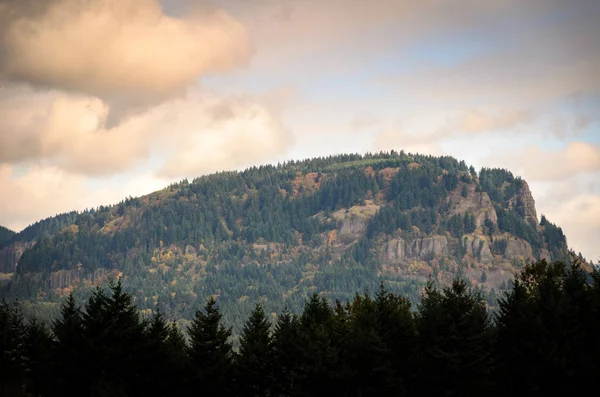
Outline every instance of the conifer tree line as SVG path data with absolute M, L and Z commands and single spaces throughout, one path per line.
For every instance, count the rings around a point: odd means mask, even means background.
M 489 314 L 479 292 L 458 279 L 445 288 L 428 283 L 420 302 L 414 310 L 407 299 L 389 292 L 383 284 L 375 295 L 357 294 L 351 302 L 330 304 L 325 297 L 316 294 L 307 300 L 303 312 L 297 315 L 285 310 L 272 322 L 259 303 L 247 319 L 239 339 L 239 347 L 232 346 L 231 330 L 224 325 L 216 300 L 210 297 L 203 309 L 197 311 L 189 328 L 183 331 L 156 311 L 149 319 L 142 318 L 131 295 L 124 291 L 121 281 L 111 283 L 107 292 L 99 286 L 81 308 L 71 294 L 64 303 L 59 318 L 48 328 L 35 320 L 25 321 L 17 305 L 0 304 L 0 396 L 387 396 L 474 396 L 545 395 L 556 392 L 574 395 L 600 387 L 600 274 L 596 271 L 589 273 L 576 264 L 540 261 L 526 266 L 500 301 L 498 313 Z

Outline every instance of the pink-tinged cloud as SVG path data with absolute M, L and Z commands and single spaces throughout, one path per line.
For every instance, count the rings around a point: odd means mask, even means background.
M 573 191 L 573 195 L 560 203 L 556 203 L 553 205 L 544 206 L 545 213 L 551 221 L 562 227 L 567 237 L 569 246 L 573 248 L 576 252 L 582 252 L 588 260 L 592 260 L 597 263 L 600 262 L 600 245 L 598 241 L 600 234 L 600 195 L 596 194 L 577 194 Z
M 592 173 L 600 171 L 600 147 L 589 143 L 575 141 L 558 150 L 545 150 L 535 146 L 531 146 L 492 156 L 489 160 L 490 164 L 501 166 L 510 169 L 515 173 L 522 176 L 529 181 L 562 181 L 583 174 Z
M 207 93 L 191 94 L 183 98 L 170 100 L 154 107 L 143 113 L 132 116 L 114 127 L 106 127 L 106 121 L 110 107 L 98 99 L 55 92 L 42 94 L 16 95 L 0 101 L 0 163 L 12 164 L 25 163 L 56 167 L 74 174 L 93 176 L 104 176 L 126 172 L 153 155 L 167 158 L 159 173 L 168 177 L 196 176 L 202 173 L 272 160 L 286 151 L 291 144 L 291 135 L 276 115 L 250 97 L 224 97 Z
M 94 95 L 106 99 L 135 100 L 142 96 L 157 100 L 177 93 L 206 73 L 223 72 L 247 65 L 251 55 L 251 48 L 245 27 L 222 10 L 204 8 L 182 19 L 166 16 L 157 0 L 50 0 L 46 2 L 12 0 L 0 3 L 0 78 Z

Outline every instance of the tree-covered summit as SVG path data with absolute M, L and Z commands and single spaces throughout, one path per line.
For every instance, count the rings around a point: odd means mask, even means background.
M 387 153 L 339 155 L 249 168 L 239 172 L 223 172 L 181 181 L 144 197 L 130 197 L 117 204 L 48 218 L 13 236 L 0 253 L 0 269 L 10 268 L 13 277 L 2 285 L 2 296 L 53 302 L 72 290 L 88 291 L 91 284 L 121 273 L 129 280 L 141 307 L 148 309 L 160 300 L 166 314 L 192 319 L 193 307 L 214 293 L 220 296 L 226 318 L 241 327 L 241 318 L 251 312 L 249 301 L 260 299 L 268 313 L 287 305 L 296 312 L 305 298 L 314 292 L 324 292 L 335 298 L 349 298 L 356 290 L 373 289 L 384 279 L 393 291 L 405 293 L 414 300 L 430 275 L 446 284 L 457 274 L 483 287 L 492 305 L 498 292 L 507 286 L 512 271 L 538 258 L 567 259 L 568 252 L 564 233 L 544 216 L 540 224 L 527 183 L 507 170 L 483 169 L 479 171 L 449 156 L 438 157 L 391 151 Z

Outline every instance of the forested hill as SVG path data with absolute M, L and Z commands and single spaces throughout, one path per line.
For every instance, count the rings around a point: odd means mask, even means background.
M 2 297 L 17 297 L 36 308 L 48 308 L 71 290 L 83 295 L 95 283 L 122 274 L 142 310 L 153 308 L 158 301 L 167 316 L 192 318 L 194 308 L 201 306 L 209 294 L 218 296 L 227 321 L 239 325 L 256 301 L 262 301 L 268 313 L 280 310 L 283 305 L 299 311 L 306 297 L 315 292 L 324 292 L 331 298 L 348 299 L 358 290 L 376 290 L 383 279 L 390 290 L 415 300 L 429 275 L 445 284 L 457 275 L 484 287 L 491 305 L 497 292 L 506 287 L 513 271 L 536 259 L 568 259 L 567 243 L 562 231 L 543 216 L 538 220 L 533 199 L 526 182 L 504 169 L 483 169 L 478 172 L 457 159 L 391 152 L 370 155 L 343 155 L 250 168 L 242 172 L 225 172 L 183 181 L 146 196 L 127 199 L 115 205 L 49 218 L 30 226 L 0 246 L 0 270 L 3 274 Z

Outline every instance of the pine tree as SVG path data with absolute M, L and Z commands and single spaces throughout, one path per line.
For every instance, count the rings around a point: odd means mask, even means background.
M 278 316 L 274 330 L 272 343 L 273 349 L 273 359 L 276 364 L 273 369 L 275 395 L 288 396 L 297 388 L 297 384 L 299 365 L 299 342 L 299 322 L 297 317 L 289 312 L 287 308 Z
M 22 313 L 17 306 L 11 307 L 3 301 L 0 305 L 0 394 L 4 396 L 18 396 L 22 395 L 24 382 L 23 363 L 23 353 L 24 331 L 25 327 Z
M 68 396 L 75 396 L 85 392 L 86 388 L 89 386 L 86 380 L 90 370 L 87 366 L 87 360 L 88 354 L 86 342 L 84 338 L 84 330 L 83 319 L 81 310 L 77 306 L 74 298 L 71 292 L 61 307 L 60 312 L 61 314 L 59 318 L 53 322 L 52 329 L 56 340 L 53 364 L 53 368 L 58 369 L 54 374 L 55 389 L 61 390 Z
M 240 390 L 240 394 L 244 396 L 262 396 L 270 394 L 271 386 L 273 379 L 272 375 L 273 367 L 273 349 L 269 322 L 265 315 L 262 305 L 258 303 L 250 315 L 241 333 L 240 342 L 239 355 L 237 361 Z
M 29 395 L 36 396 L 45 396 L 49 395 L 54 391 L 53 378 L 51 371 L 52 365 L 53 342 L 51 334 L 45 325 L 33 318 L 31 322 L 25 327 L 24 344 L 23 354 L 26 383 L 26 389 Z
M 110 373 L 112 383 L 118 390 L 122 389 L 130 393 L 137 393 L 141 384 L 140 376 L 143 367 L 144 333 L 145 324 L 141 321 L 137 307 L 133 302 L 133 296 L 123 291 L 122 278 L 115 283 L 110 281 L 111 296 L 107 299 L 105 333 L 106 337 L 105 341 L 108 348 L 108 366 L 105 370 Z M 136 375 L 130 379 L 122 379 L 122 374 L 129 372 Z
M 170 396 L 173 392 L 174 380 L 174 375 L 171 371 L 173 363 L 170 359 L 167 343 L 169 336 L 169 325 L 165 320 L 162 314 L 159 310 L 155 310 L 149 322 L 145 334 L 146 345 L 143 354 L 145 358 L 142 370 L 143 382 L 143 395 L 161 396 Z
M 138 310 L 134 303 L 131 295 L 123 291 L 121 278 L 115 283 L 112 279 L 109 285 L 111 293 L 108 297 L 100 286 L 94 290 L 85 306 L 85 311 L 83 315 L 83 326 L 86 345 L 87 361 L 86 376 L 93 378 L 88 382 L 92 394 L 104 395 L 109 394 L 116 395 L 139 394 L 142 387 L 141 373 L 144 363 L 143 351 L 145 346 L 144 331 L 145 325 L 140 319 Z M 132 375 L 124 378 L 125 372 Z
M 543 260 L 526 266 L 514 283 L 512 288 L 499 303 L 499 311 L 496 319 L 498 331 L 496 347 L 496 357 L 498 364 L 497 378 L 506 380 L 502 385 L 506 393 L 523 392 L 540 395 L 555 391 L 568 391 L 578 394 L 594 384 L 598 385 L 597 377 L 592 375 L 598 371 L 597 356 L 598 348 L 597 335 L 593 332 L 598 330 L 598 317 L 593 315 L 598 312 L 598 306 L 594 305 L 592 296 L 595 285 L 589 286 L 587 277 L 576 262 L 569 268 L 561 262 L 549 263 Z
M 301 332 L 298 346 L 299 358 L 298 387 L 301 392 L 310 395 L 330 395 L 336 393 L 337 387 L 336 383 L 330 381 L 336 377 L 338 351 L 332 338 L 332 334 L 334 322 L 333 312 L 325 298 L 314 294 L 307 300 L 302 314 L 299 319 Z
M 419 360 L 419 387 L 421 394 L 473 396 L 485 394 L 492 386 L 492 327 L 483 299 L 479 294 L 468 289 L 465 280 L 455 280 L 450 287 L 446 287 L 440 292 L 430 283 L 427 287 L 418 310 L 416 321 L 418 331 L 420 355 Z
M 415 375 L 413 366 L 415 362 L 417 335 L 413 316 L 411 312 L 411 304 L 407 299 L 389 292 L 382 283 L 374 301 L 377 320 L 376 322 L 378 333 L 386 346 L 386 359 L 390 364 L 394 375 L 389 387 L 392 394 L 397 395 L 405 395 Z
M 222 316 L 216 305 L 215 299 L 211 295 L 205 306 L 205 313 L 197 310 L 188 331 L 190 338 L 190 359 L 194 374 L 194 381 L 198 389 L 211 396 L 227 396 L 231 394 L 231 382 L 233 349 L 229 341 L 231 334 L 231 329 L 227 329 L 221 322 Z
M 341 384 L 352 385 L 348 392 L 356 392 L 364 396 L 391 395 L 398 395 L 399 389 L 391 364 L 391 353 L 378 326 L 379 314 L 375 302 L 367 295 L 355 295 L 354 300 L 347 307 L 348 320 L 347 333 L 344 343 L 339 345 L 341 362 L 337 366 L 343 368 L 343 364 L 347 364 L 350 369 L 350 376 Z

